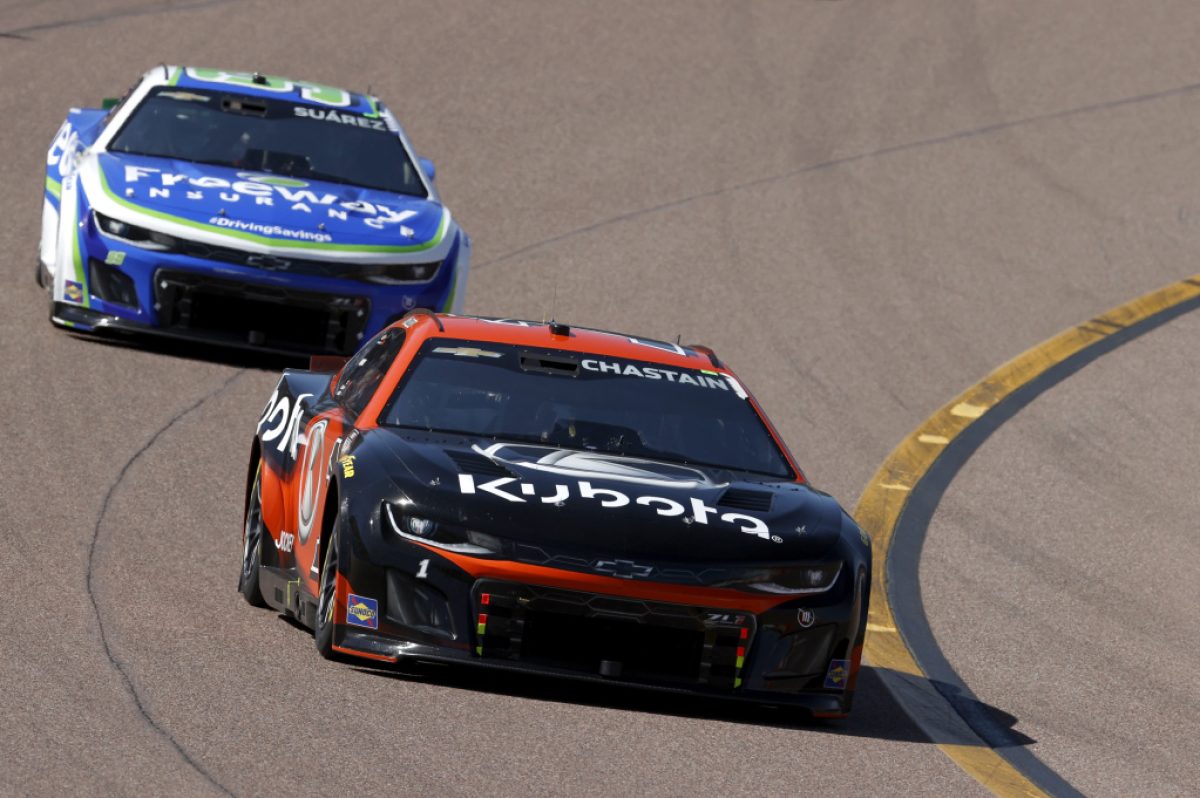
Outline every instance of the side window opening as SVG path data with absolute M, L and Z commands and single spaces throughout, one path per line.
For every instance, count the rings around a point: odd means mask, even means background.
M 334 398 L 346 408 L 352 416 L 357 416 L 365 407 L 375 392 L 404 341 L 405 330 L 387 329 L 370 341 L 348 361 L 342 372 L 334 392 Z

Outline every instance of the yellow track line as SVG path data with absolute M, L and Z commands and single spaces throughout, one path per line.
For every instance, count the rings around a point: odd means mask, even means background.
M 998 797 L 1048 795 L 970 729 L 951 704 L 929 683 L 896 623 L 888 593 L 888 565 L 895 528 L 912 492 L 950 442 L 1016 390 L 1061 363 L 1122 330 L 1200 296 L 1200 274 L 1151 293 L 1069 329 L 1015 357 L 933 414 L 894 449 L 865 488 L 855 512 L 856 521 L 872 536 L 874 567 L 865 655 L 873 666 L 895 672 L 882 679 L 900 704 L 948 757 Z

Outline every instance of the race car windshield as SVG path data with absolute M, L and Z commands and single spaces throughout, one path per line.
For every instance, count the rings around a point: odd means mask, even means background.
M 158 87 L 135 110 L 108 146 L 109 151 L 175 159 L 293 177 L 327 181 L 422 197 L 429 195 L 396 132 L 388 130 L 383 120 L 334 109 L 197 89 L 181 90 L 174 87 Z
M 648 362 L 552 350 L 535 350 L 507 345 L 438 339 L 426 342 L 380 415 L 381 425 L 482 437 L 499 441 L 532 443 L 763 474 L 778 478 L 793 478 L 793 471 L 739 385 L 714 371 L 668 367 Z

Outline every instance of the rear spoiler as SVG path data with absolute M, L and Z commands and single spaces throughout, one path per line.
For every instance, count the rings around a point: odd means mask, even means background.
M 723 368 L 724 364 L 720 360 L 713 349 L 707 346 L 698 344 L 691 344 L 687 347 L 692 349 L 708 357 L 714 368 Z

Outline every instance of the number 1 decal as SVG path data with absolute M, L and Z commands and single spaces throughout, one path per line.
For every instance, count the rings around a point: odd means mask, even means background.
M 419 562 L 419 567 L 416 576 L 419 579 L 427 579 L 428 566 L 430 561 L 429 559 L 424 559 Z

